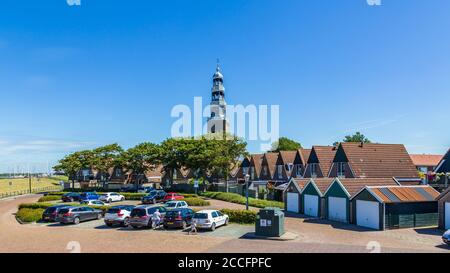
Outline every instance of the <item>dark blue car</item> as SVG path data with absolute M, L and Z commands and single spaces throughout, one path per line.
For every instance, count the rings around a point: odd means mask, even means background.
M 85 192 L 80 195 L 80 201 L 81 201 L 98 200 L 100 196 L 100 195 L 96 194 L 98 193 L 92 192 Z

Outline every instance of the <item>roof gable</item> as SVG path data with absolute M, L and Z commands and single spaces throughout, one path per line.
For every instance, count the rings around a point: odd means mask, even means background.
M 435 171 L 437 173 L 445 173 L 450 172 L 450 148 L 441 160 L 437 167 Z
M 388 177 L 411 178 L 418 178 L 418 174 L 417 170 L 403 144 L 397 144 L 351 143 L 341 143 L 340 145 L 344 151 L 350 165 L 356 177 L 365 178 L 384 178 Z

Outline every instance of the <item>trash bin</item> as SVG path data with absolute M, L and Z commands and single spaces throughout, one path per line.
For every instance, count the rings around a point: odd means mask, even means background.
M 256 227 L 255 228 L 255 233 L 257 236 L 276 237 L 281 237 L 285 233 L 284 226 L 284 213 L 278 208 L 264 208 L 259 211 L 257 215 Z

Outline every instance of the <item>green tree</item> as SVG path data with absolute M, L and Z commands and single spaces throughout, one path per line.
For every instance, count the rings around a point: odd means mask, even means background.
M 75 186 L 75 178 L 78 172 L 83 169 L 91 168 L 93 160 L 93 152 L 89 150 L 85 150 L 83 151 L 75 152 L 64 157 L 63 159 L 59 160 L 58 165 L 54 166 L 54 170 L 59 171 L 63 171 L 68 177 L 72 178 L 72 188 L 76 187 Z
M 131 171 L 136 175 L 144 175 L 147 171 L 155 169 L 160 162 L 161 149 L 159 145 L 148 142 L 146 142 L 137 145 L 123 152 L 120 159 L 123 165 L 123 167 L 129 171 Z M 138 184 L 135 185 L 138 186 Z
M 121 165 L 122 161 L 121 156 L 124 150 L 116 143 L 100 147 L 93 150 L 92 167 L 100 173 L 101 177 L 100 181 L 104 182 L 108 175 L 108 170 L 113 167 Z
M 369 139 L 359 132 L 354 133 L 356 134 L 351 135 L 347 135 L 343 140 L 343 142 L 352 142 L 367 143 L 371 143 L 371 141 Z M 335 146 L 340 142 L 335 142 L 334 144 Z
M 302 147 L 301 144 L 293 140 L 286 137 L 280 137 L 278 140 L 273 143 L 272 142 L 272 147 L 271 152 L 288 151 L 295 151 L 301 148 Z

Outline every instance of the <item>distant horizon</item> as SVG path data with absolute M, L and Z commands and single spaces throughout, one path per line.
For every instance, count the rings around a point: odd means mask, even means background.
M 163 2 L 139 1 L 129 3 L 83 0 L 80 6 L 70 6 L 64 1 L 23 1 L 5 0 L 0 12 L 0 91 L 2 102 L 0 109 L 0 173 L 8 173 L 14 168 L 29 168 L 37 172 L 45 172 L 67 153 L 115 143 L 128 148 L 145 141 L 159 143 L 170 136 L 172 123 L 171 108 L 180 104 L 192 106 L 194 97 L 203 97 L 203 103 L 210 102 L 212 79 L 218 57 L 224 75 L 225 97 L 230 105 L 280 105 L 280 135 L 298 141 L 305 147 L 316 145 L 330 145 L 358 131 L 375 143 L 404 144 L 410 154 L 445 154 L 450 147 L 450 129 L 447 124 L 450 94 L 450 34 L 449 1 L 382 1 L 382 6 L 371 6 L 364 0 L 343 3 L 331 2 L 287 0 L 275 3 L 268 0 L 230 0 L 225 2 L 169 0 Z M 260 153 L 260 141 L 250 141 L 248 147 L 250 153 Z

